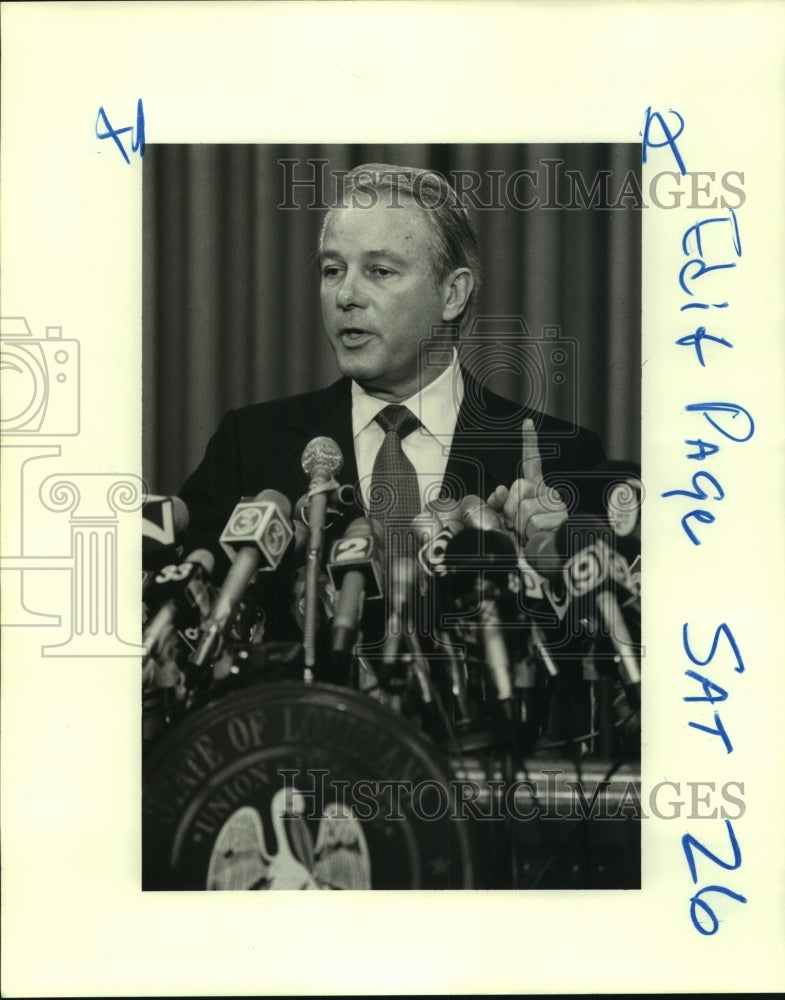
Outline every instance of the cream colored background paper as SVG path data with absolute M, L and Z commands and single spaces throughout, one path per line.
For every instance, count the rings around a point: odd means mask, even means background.
M 688 216 L 649 209 L 644 218 L 644 349 L 646 517 L 644 788 L 662 780 L 744 780 L 746 814 L 734 824 L 744 860 L 737 872 L 701 866 L 701 881 L 727 884 L 750 900 L 721 906 L 722 924 L 713 938 L 697 935 L 689 920 L 690 879 L 679 839 L 688 828 L 726 859 L 730 851 L 721 821 L 644 821 L 642 892 L 424 895 L 141 894 L 139 887 L 139 661 L 41 655 L 54 629 L 11 627 L 3 634 L 3 988 L 7 996 L 377 992 L 759 990 L 783 988 L 783 661 L 783 232 L 785 9 L 781 3 L 455 3 L 4 4 L 2 10 L 2 315 L 25 316 L 38 339 L 51 324 L 81 343 L 81 434 L 62 439 L 52 472 L 140 473 L 141 315 L 141 164 L 94 135 L 99 105 L 116 126 L 132 123 L 138 97 L 144 100 L 148 142 L 637 140 L 646 108 L 678 109 L 687 124 L 679 145 L 690 170 L 744 171 L 746 202 L 738 214 L 745 253 L 726 287 L 734 348 L 704 372 L 678 360 L 680 236 Z M 686 487 L 696 464 L 684 461 L 683 438 L 695 429 L 680 407 L 706 398 L 736 400 L 755 413 L 756 436 L 744 445 L 727 444 L 710 469 L 727 491 L 699 550 L 685 541 L 674 506 L 657 498 L 663 490 Z M 731 623 L 748 667 L 742 676 L 718 653 L 712 678 L 730 689 L 722 714 L 736 747 L 729 757 L 687 727 L 681 625 L 686 620 L 703 657 L 719 621 Z M 133 518 L 123 519 L 119 536 L 119 631 L 128 642 L 139 641 L 136 539 Z M 35 496 L 22 497 L 29 556 L 69 551 L 63 522 Z M 35 576 L 35 608 L 68 616 L 68 575 L 43 570 Z M 5 516 L 5 552 L 12 552 L 13 526 Z M 675 169 L 661 150 L 660 169 Z

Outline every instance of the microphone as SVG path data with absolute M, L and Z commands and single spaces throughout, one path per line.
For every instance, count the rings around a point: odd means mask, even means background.
M 433 697 L 431 691 L 431 676 L 428 661 L 423 651 L 410 614 L 410 602 L 418 575 L 417 564 L 412 557 L 403 555 L 395 558 L 390 567 L 390 602 L 391 606 L 382 657 L 382 662 L 385 667 L 391 667 L 395 662 L 402 635 L 411 664 L 411 669 L 417 682 L 425 718 L 430 720 L 433 710 Z
M 581 486 L 579 510 L 588 513 L 592 513 L 607 522 L 616 537 L 617 544 L 625 540 L 636 539 L 640 546 L 640 523 L 643 494 L 640 465 L 636 462 L 621 460 L 606 460 L 594 466 Z
M 563 580 L 565 566 L 572 556 L 586 545 L 592 545 L 599 541 L 607 545 L 611 539 L 611 528 L 594 514 L 576 513 L 565 521 L 555 530 L 538 531 L 532 534 L 524 546 L 523 552 L 527 563 L 545 578 L 555 580 Z
M 502 630 L 495 589 L 490 580 L 477 580 L 478 595 L 480 599 L 479 612 L 486 667 L 492 679 L 496 692 L 498 701 L 511 704 L 513 695 L 510 659 Z M 510 710 L 510 721 L 513 716 Z
M 475 582 L 478 577 L 493 580 L 499 589 L 509 591 L 510 574 L 518 574 L 518 553 L 516 543 L 507 532 L 469 527 L 464 529 L 448 538 L 444 546 L 439 575 L 445 580 L 451 603 L 454 599 L 464 600 L 475 597 Z
M 510 746 L 515 744 L 515 707 L 512 662 L 504 632 L 504 623 L 515 618 L 515 596 L 511 588 L 511 578 L 517 581 L 518 549 L 516 542 L 507 532 L 492 528 L 466 527 L 446 544 L 442 567 L 444 571 L 437 591 L 438 638 L 442 645 L 449 648 L 449 630 L 455 632 L 460 643 L 464 644 L 465 670 L 455 669 L 461 665 L 451 663 L 451 685 L 456 696 L 457 707 L 462 720 L 469 718 L 468 704 L 470 699 L 485 701 L 487 687 L 493 692 L 492 709 Z M 479 510 L 479 514 L 487 525 L 494 522 Z
M 147 494 L 142 505 L 142 546 L 143 568 L 147 570 L 154 570 L 165 564 L 177 561 L 182 553 L 178 546 L 179 540 L 188 527 L 190 518 L 186 505 L 180 497 Z
M 291 588 L 293 601 L 289 606 L 289 612 L 301 631 L 304 629 L 305 589 L 306 566 L 299 557 L 306 552 L 309 538 L 309 530 L 303 518 L 306 514 L 303 504 L 308 498 L 307 494 L 299 499 L 295 507 L 293 523 L 295 538 L 286 557 L 286 563 L 291 575 Z M 334 592 L 326 574 L 320 572 L 318 588 L 320 609 L 322 613 L 319 619 L 319 625 L 324 618 L 331 620 L 334 614 Z
M 422 544 L 418 554 L 418 560 L 427 576 L 445 576 L 448 571 L 444 565 L 445 552 L 452 539 L 468 528 L 475 532 L 486 532 L 509 538 L 516 552 L 518 548 L 516 535 L 505 527 L 501 515 L 475 494 L 468 494 L 447 511 L 442 513 L 442 528 L 434 533 L 429 532 Z
M 429 509 L 427 513 L 433 515 L 433 520 L 429 525 L 424 519 L 425 515 L 417 515 L 412 523 L 423 540 L 416 557 L 426 577 L 444 577 L 447 572 L 444 563 L 447 546 L 452 538 L 464 530 L 465 525 L 459 513 L 459 504 L 456 502 L 448 508 L 443 510 L 438 514 Z
M 410 556 L 400 556 L 393 560 L 390 569 L 390 608 L 383 651 L 383 664 L 392 666 L 399 651 L 401 635 L 412 636 L 414 632 L 410 611 L 411 596 L 418 578 L 417 564 Z
M 501 515 L 491 507 L 477 495 L 467 494 L 462 500 L 459 507 L 459 516 L 465 527 L 475 528 L 479 530 L 493 530 L 513 534 L 505 528 Z
M 573 600 L 593 591 L 605 584 L 622 589 L 626 598 L 635 599 L 638 589 L 628 562 L 615 548 L 610 527 L 592 515 L 577 515 L 570 518 L 554 532 L 538 532 L 530 538 L 524 550 L 524 556 L 529 565 L 547 579 L 561 582 Z
M 359 629 L 364 601 L 381 598 L 383 589 L 382 582 L 380 534 L 369 517 L 355 519 L 347 528 L 343 537 L 334 543 L 327 569 L 334 588 L 339 591 L 335 609 L 332 634 L 332 652 L 340 658 L 350 654 Z
M 213 570 L 215 562 L 213 554 L 206 549 L 196 549 L 181 564 L 165 566 L 153 578 L 150 589 L 161 606 L 144 629 L 142 641 L 147 655 L 152 655 L 177 622 L 187 628 L 198 624 L 209 613 L 210 597 L 207 581 Z
M 597 593 L 595 598 L 597 610 L 605 627 L 605 631 L 609 636 L 615 652 L 614 657 L 630 708 L 634 711 L 641 708 L 641 673 L 638 659 L 634 652 L 638 645 L 634 643 L 621 609 L 613 593 L 606 589 Z
M 335 485 L 328 493 L 328 504 L 326 509 L 324 529 L 332 526 L 338 518 L 357 506 L 354 487 L 349 484 L 344 484 L 340 486 Z M 305 493 L 297 501 L 294 508 L 293 519 L 301 521 L 304 525 L 308 526 L 310 522 L 310 515 L 311 497 L 309 493 Z
M 294 529 L 290 520 L 291 504 L 286 496 L 274 489 L 262 490 L 255 498 L 243 498 L 235 507 L 219 540 L 219 542 L 233 564 L 245 549 L 251 548 L 257 557 L 258 567 L 264 571 L 277 569 L 294 535 Z
M 433 575 L 432 570 L 437 566 L 444 570 L 443 563 L 449 538 L 464 528 L 463 524 L 454 516 L 459 506 L 455 504 L 449 510 L 451 526 L 443 536 L 433 545 L 444 526 L 436 511 L 429 507 L 414 518 L 412 524 L 419 546 L 414 571 L 420 579 L 422 594 L 427 592 L 427 578 Z M 448 631 L 435 622 L 432 634 L 435 645 L 446 659 L 448 675 L 458 723 L 466 723 L 470 718 L 464 663 L 457 653 Z M 399 646 L 392 629 L 388 627 L 389 645 L 385 651 L 391 662 Z M 410 571 L 408 567 L 403 567 L 398 571 L 402 587 Z M 396 571 L 393 565 L 393 584 Z M 393 601 L 393 612 L 397 608 Z
M 206 620 L 202 625 L 202 639 L 189 660 L 197 670 L 202 669 L 219 653 L 224 635 L 230 626 L 246 588 L 257 571 L 272 571 L 278 567 L 295 533 L 290 521 L 291 504 L 284 495 L 274 490 L 263 490 L 253 499 L 243 499 L 236 506 L 219 540 L 221 545 L 233 561 Z
M 338 486 L 333 476 L 343 468 L 343 456 L 337 443 L 329 437 L 318 437 L 311 440 L 304 450 L 301 460 L 302 467 L 310 481 L 309 495 L 311 499 L 308 516 L 309 540 L 306 561 L 306 579 L 303 640 L 304 656 L 307 675 L 311 674 L 310 670 L 315 664 L 315 638 L 317 622 L 318 582 L 327 507 L 329 493 Z
M 612 531 L 615 550 L 627 563 L 636 597 L 640 598 L 641 572 L 641 508 L 643 497 L 640 466 L 634 462 L 609 460 L 593 468 L 589 482 L 591 489 L 584 488 L 581 506 L 596 513 L 608 523 Z
M 317 605 L 317 631 L 323 623 L 331 621 L 335 613 L 336 594 L 327 574 L 320 569 L 318 576 L 317 591 L 318 598 Z M 292 601 L 289 606 L 289 611 L 292 617 L 302 632 L 305 626 L 305 586 L 306 569 L 305 565 L 301 565 L 295 572 L 292 581 Z
M 499 599 L 505 592 L 509 593 L 509 575 L 516 572 L 518 563 L 517 546 L 509 534 L 495 529 L 471 527 L 454 537 L 446 547 L 444 564 L 447 572 L 445 598 L 454 611 L 450 618 L 477 619 L 486 668 L 491 678 L 499 701 L 505 702 L 513 698 L 510 659 L 502 630 Z
M 166 723 L 170 721 L 178 703 L 186 698 L 185 679 L 180 663 L 183 645 L 190 650 L 188 633 L 197 634 L 196 628 L 210 607 L 210 590 L 207 580 L 213 569 L 215 560 L 212 553 L 204 549 L 196 549 L 183 563 L 164 567 L 153 580 L 156 597 L 164 601 L 143 632 L 143 643 L 146 654 L 142 670 L 143 710 L 143 739 L 148 742 L 161 733 Z
M 421 548 L 427 542 L 431 540 L 442 527 L 443 523 L 437 513 L 431 510 L 427 510 L 419 513 L 412 519 L 411 526 L 418 544 Z
M 534 535 L 527 544 L 525 551 L 526 558 L 537 571 L 554 580 L 561 578 L 573 605 L 577 605 L 579 618 L 588 618 L 593 608 L 603 627 L 602 634 L 608 636 L 614 651 L 614 659 L 631 709 L 639 709 L 641 675 L 637 648 L 617 598 L 621 596 L 625 608 L 630 612 L 639 614 L 639 603 L 634 579 L 626 560 L 611 546 L 611 528 L 593 515 L 576 515 L 563 524 L 556 532 L 544 532 Z
M 564 613 L 563 605 L 555 598 L 547 581 L 540 577 L 528 563 L 516 532 L 506 527 L 501 514 L 492 508 L 477 495 L 466 495 L 461 506 L 463 519 L 466 526 L 491 533 L 498 538 L 506 537 L 513 546 L 508 551 L 517 553 L 517 587 L 519 591 L 518 604 L 520 610 L 533 618 L 551 623 L 560 620 Z

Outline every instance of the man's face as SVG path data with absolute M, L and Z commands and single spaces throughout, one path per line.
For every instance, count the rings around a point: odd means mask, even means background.
M 370 393 L 392 401 L 405 399 L 438 375 L 438 370 L 425 369 L 420 380 L 420 342 L 430 337 L 432 326 L 446 321 L 449 278 L 437 285 L 432 267 L 429 223 L 422 208 L 403 198 L 394 208 L 382 192 L 373 207 L 351 206 L 334 210 L 327 224 L 320 256 L 322 311 L 325 327 L 342 373 L 356 380 Z

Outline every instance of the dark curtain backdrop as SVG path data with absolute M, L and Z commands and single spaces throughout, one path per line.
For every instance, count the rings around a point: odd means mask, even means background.
M 540 385 L 531 386 L 533 369 L 500 371 L 492 387 L 511 397 L 532 402 L 556 416 L 572 417 L 600 434 L 610 458 L 640 459 L 640 289 L 641 217 L 629 173 L 639 176 L 639 145 L 581 144 L 457 145 L 200 145 L 148 146 L 145 153 L 143 227 L 144 474 L 151 492 L 174 494 L 201 458 L 206 444 L 226 409 L 326 386 L 339 375 L 321 325 L 317 273 L 312 259 L 324 210 L 307 206 L 331 196 L 330 173 L 372 161 L 429 167 L 450 176 L 455 170 L 476 170 L 482 181 L 475 195 L 485 204 L 503 206 L 471 210 L 479 232 L 485 274 L 477 312 L 484 316 L 523 316 L 535 341 L 545 327 L 559 326 L 561 338 L 578 344 L 577 360 L 560 386 L 551 377 L 549 352 L 541 353 L 546 372 Z M 543 204 L 569 205 L 573 192 L 565 171 L 578 171 L 588 189 L 597 177 L 607 178 L 608 205 L 619 201 L 627 179 L 629 196 L 620 208 L 544 208 Z M 300 187 L 286 192 L 284 159 L 301 161 L 293 170 L 297 180 L 315 175 L 307 160 L 325 159 L 323 191 Z M 505 184 L 515 170 L 535 170 L 538 187 L 524 179 L 515 192 L 521 202 L 539 196 L 539 207 L 517 210 L 506 199 Z M 548 170 L 560 180 L 546 191 Z M 563 160 L 557 168 L 546 160 Z M 280 208 L 293 201 L 299 208 Z

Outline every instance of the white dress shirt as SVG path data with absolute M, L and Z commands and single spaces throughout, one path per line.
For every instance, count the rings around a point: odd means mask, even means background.
M 412 463 L 417 474 L 422 505 L 437 498 L 442 484 L 464 391 L 463 377 L 457 362 L 457 353 L 453 352 L 452 362 L 435 380 L 400 404 L 405 406 L 421 421 L 421 426 L 403 439 L 402 450 Z M 389 404 L 365 392 L 356 382 L 352 382 L 352 416 L 354 447 L 362 498 L 367 507 L 374 461 L 386 433 L 374 419 Z

